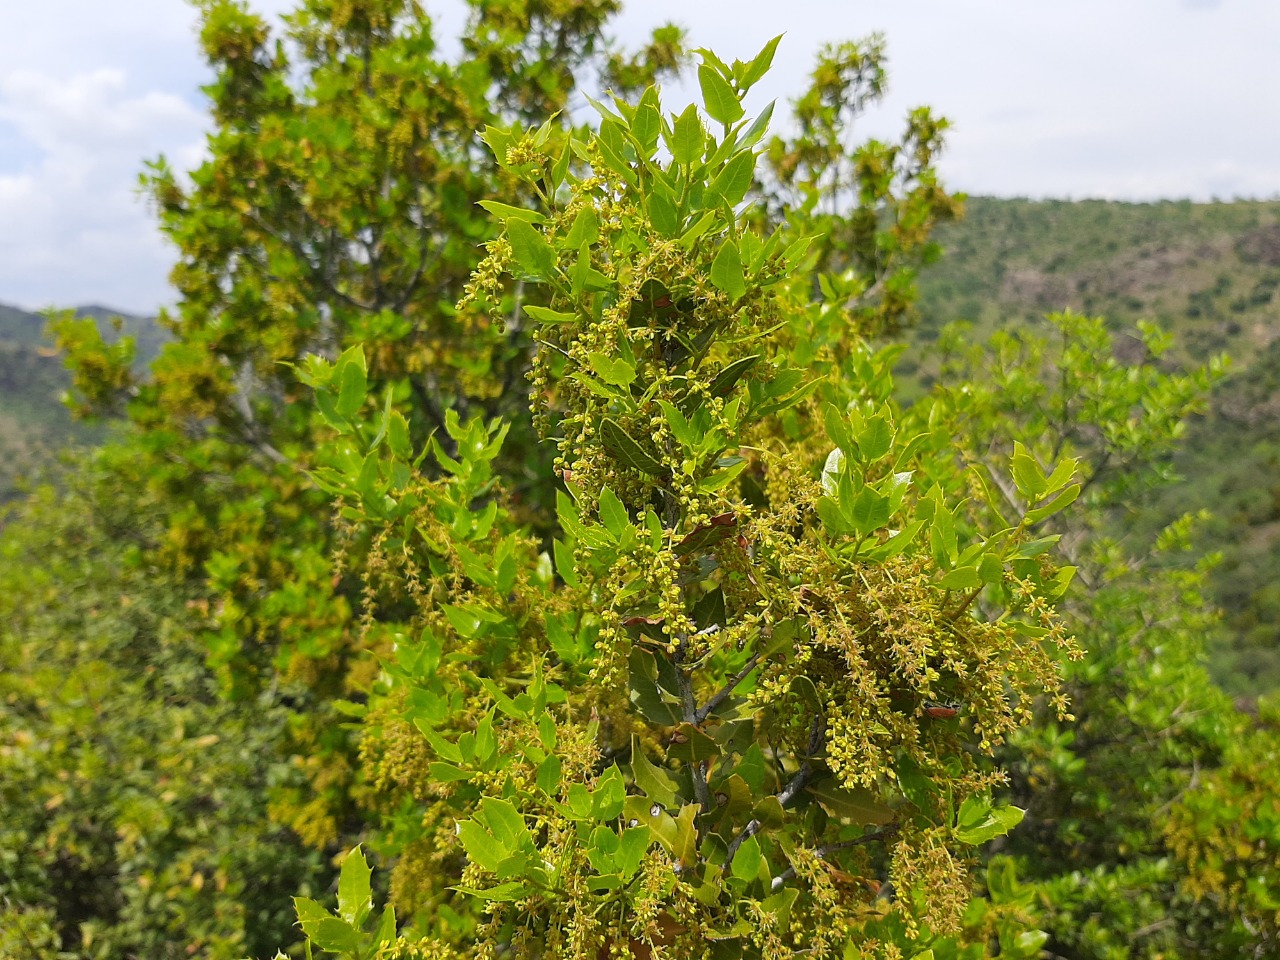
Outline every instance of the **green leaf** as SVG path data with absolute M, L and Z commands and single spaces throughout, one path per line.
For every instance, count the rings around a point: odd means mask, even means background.
M 566 237 L 565 244 L 569 249 L 580 250 L 583 244 L 595 244 L 599 238 L 599 224 L 597 214 L 592 207 L 588 206 L 579 211 Z
M 1004 567 L 999 557 L 992 553 L 982 555 L 978 568 L 980 577 L 984 583 L 997 584 L 1003 582 Z
M 392 411 L 388 421 L 387 440 L 393 455 L 402 460 L 409 460 L 412 456 L 412 446 L 408 424 L 404 416 L 398 411 Z
M 397 928 L 395 914 L 392 904 L 388 903 L 385 907 L 375 931 L 375 942 L 380 945 L 393 943 L 396 938 Z
M 536 777 L 537 784 L 543 792 L 554 798 L 557 794 L 562 774 L 562 762 L 556 754 L 550 753 L 537 768 Z
M 737 244 L 730 240 L 723 243 L 711 267 L 710 276 L 712 284 L 722 291 L 732 300 L 736 300 L 746 292 L 745 278 Z
M 362 347 L 358 345 L 350 348 L 341 355 L 336 365 L 336 371 L 339 381 L 339 394 L 335 406 L 336 413 L 344 417 L 351 417 L 358 413 L 364 402 L 367 390 L 367 376 L 365 359 Z
M 757 156 L 751 150 L 744 150 L 733 157 L 714 179 L 708 189 L 708 194 L 722 199 L 732 207 L 744 199 L 752 183 Z
M 488 830 L 475 820 L 467 819 L 456 822 L 456 832 L 469 859 L 488 871 L 496 873 L 500 865 L 509 856 L 509 851 L 498 842 Z
M 866 462 L 873 462 L 885 456 L 892 447 L 895 433 L 893 426 L 886 416 L 878 415 L 868 419 L 863 428 L 855 437 L 860 457 Z
M 839 485 L 845 469 L 846 457 L 843 450 L 838 446 L 830 451 L 825 461 L 821 477 L 821 485 L 827 498 L 834 498 L 838 496 Z
M 578 318 L 576 314 L 560 312 L 543 307 L 532 305 L 525 305 L 523 308 L 525 313 L 534 320 L 543 323 L 551 323 L 555 324 L 575 322 Z
M 301 923 L 304 932 L 310 941 L 323 950 L 336 953 L 357 951 L 361 946 L 363 939 L 360 933 L 348 923 L 336 917 L 329 916 L 313 922 L 305 921 Z
M 935 786 L 916 762 L 909 756 L 904 754 L 899 760 L 896 771 L 900 787 L 905 797 L 923 813 L 928 814 L 933 808 L 932 798 L 936 791 Z
M 311 898 L 299 897 L 294 897 L 293 900 L 297 916 L 300 923 L 315 922 L 329 917 L 330 915 L 323 905 Z
M 361 847 L 357 846 L 348 855 L 341 868 L 338 887 L 338 912 L 341 917 L 358 928 L 372 909 L 370 880 L 371 870 L 365 859 Z
M 628 658 L 629 670 L 629 698 L 641 715 L 655 723 L 672 726 L 680 723 L 680 712 L 675 708 L 678 702 L 674 696 L 667 693 L 658 683 L 658 668 L 654 654 L 638 646 L 633 646 Z
M 599 511 L 600 517 L 606 528 L 616 538 L 621 537 L 625 531 L 631 527 L 630 518 L 626 509 L 610 488 L 604 487 L 601 492 L 599 500 Z
M 1048 480 L 1041 470 L 1037 461 L 1020 442 L 1015 442 L 1013 455 L 1011 459 L 1011 467 L 1015 484 L 1020 494 L 1029 502 L 1037 500 L 1048 488 Z
M 443 783 L 458 782 L 471 779 L 474 774 L 452 764 L 438 761 L 434 761 L 428 764 L 428 771 L 432 780 Z
M 641 824 L 623 831 L 618 848 L 614 856 L 615 864 L 623 879 L 629 879 L 638 869 L 652 841 L 650 830 L 647 825 Z
M 1074 483 L 1062 490 L 1041 506 L 1027 512 L 1025 519 L 1028 524 L 1034 524 L 1060 511 L 1075 501 L 1078 497 L 1082 488 L 1079 483 Z
M 615 421 L 605 417 L 601 422 L 600 429 L 601 440 L 606 449 L 624 466 L 654 476 L 662 475 L 667 471 L 662 463 L 649 453 Z
M 477 203 L 497 219 L 507 221 L 512 219 L 521 220 L 531 224 L 536 224 L 544 222 L 546 218 L 543 214 L 536 211 L 518 207 L 492 200 L 482 200 Z
M 679 232 L 681 223 L 674 203 L 662 193 L 655 190 L 646 198 L 646 207 L 650 222 L 657 231 L 664 236 L 670 238 L 675 237 Z
M 753 147 L 762 139 L 770 124 L 776 101 L 771 101 L 752 123 L 741 135 L 738 140 L 737 146 L 746 149 Z
M 578 578 L 572 549 L 557 538 L 553 543 L 553 550 L 555 566 L 557 571 L 568 586 L 572 588 L 577 588 L 581 584 Z
M 676 789 L 674 780 L 668 771 L 651 763 L 646 756 L 638 737 L 633 733 L 631 747 L 631 772 L 636 785 L 649 799 L 667 808 L 676 805 Z
M 745 91 L 759 81 L 767 73 L 771 66 L 779 43 L 784 35 L 780 34 L 769 41 L 756 57 L 746 64 L 739 81 L 739 86 Z
M 871 791 L 861 788 L 844 788 L 834 778 L 827 778 L 806 788 L 831 815 L 841 817 L 861 825 L 883 825 L 892 822 L 895 817 L 894 811 L 879 801 Z
M 978 845 L 1006 834 L 1020 823 L 1025 815 L 1025 811 L 1015 806 L 993 807 L 989 797 L 980 795 L 967 798 L 961 806 L 957 816 L 957 824 L 952 833 L 959 842 L 971 845 Z
M 507 236 L 510 241 L 515 261 L 530 278 L 548 280 L 554 277 L 556 270 L 556 256 L 554 250 L 542 234 L 523 220 L 509 220 L 507 224 Z
M 697 551 L 704 551 L 736 534 L 737 530 L 737 516 L 732 511 L 711 518 L 709 523 L 701 525 L 683 537 L 674 548 L 676 555 L 685 556 Z
M 852 533 L 855 529 L 851 518 L 847 517 L 841 509 L 837 501 L 828 496 L 818 498 L 815 508 L 825 527 L 833 534 L 845 534 Z
M 679 724 L 667 749 L 667 757 L 689 763 L 704 761 L 721 758 L 722 750 L 715 740 L 689 722 Z
M 694 163 L 701 158 L 706 138 L 704 127 L 695 105 L 691 104 L 675 120 L 672 141 L 669 146 L 675 162 L 686 165 Z
M 857 495 L 851 508 L 851 516 L 856 530 L 860 535 L 865 536 L 883 527 L 891 517 L 890 500 L 869 486 L 865 486 Z
M 716 210 L 708 210 L 691 226 L 681 235 L 679 242 L 684 249 L 690 250 L 694 245 L 718 220 L 719 214 Z
M 630 125 L 630 132 L 640 146 L 643 159 L 649 160 L 653 157 L 662 128 L 661 116 L 659 110 L 659 100 L 656 89 L 651 86 L 644 91 Z
M 711 118 L 727 125 L 735 122 L 742 117 L 744 112 L 740 102 L 731 85 L 712 67 L 705 63 L 699 67 L 698 75 L 706 112 Z
M 528 896 L 531 891 L 525 884 L 519 881 L 509 881 L 487 889 L 466 888 L 461 886 L 453 888 L 457 891 L 484 901 L 503 902 L 511 902 L 523 899 Z
M 532 839 L 529 834 L 524 818 L 510 801 L 485 796 L 480 802 L 480 810 L 479 814 L 497 842 L 508 851 L 515 852 L 524 849 L 532 849 Z
M 726 396 L 729 392 L 741 379 L 762 357 L 761 355 L 751 355 L 740 358 L 724 367 L 712 380 L 708 388 L 711 395 L 721 397 Z
M 754 835 L 746 839 L 739 847 L 733 859 L 731 866 L 732 875 L 741 880 L 750 881 L 756 878 L 759 874 L 762 863 L 762 858 L 758 841 Z
M 1058 491 L 1073 480 L 1079 465 L 1078 458 L 1066 458 L 1057 464 L 1051 475 L 1047 479 L 1046 488 L 1049 493 Z
M 600 379 L 606 383 L 620 387 L 628 387 L 635 380 L 636 372 L 633 366 L 621 358 L 611 358 L 600 353 L 591 353 L 588 358 L 593 370 Z
M 676 441 L 683 446 L 691 449 L 696 447 L 701 434 L 691 426 L 682 412 L 667 400 L 660 400 L 659 405 Z
M 943 589 L 952 590 L 962 589 L 967 590 L 979 587 L 982 583 L 982 579 L 977 567 L 971 566 L 964 566 L 952 570 L 938 581 L 938 586 Z
M 590 245 L 584 242 L 579 249 L 579 256 L 571 270 L 572 291 L 576 294 L 586 291 L 605 291 L 614 289 L 616 283 L 591 265 Z
M 592 793 L 592 814 L 595 820 L 609 820 L 620 815 L 624 807 L 626 795 L 625 780 L 616 764 L 607 769 L 599 778 L 595 789 Z

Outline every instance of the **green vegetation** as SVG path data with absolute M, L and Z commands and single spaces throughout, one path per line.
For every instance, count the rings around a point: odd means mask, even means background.
M 1138 320 L 1157 320 L 1173 337 L 1165 362 L 1171 369 L 1226 351 L 1236 372 L 1216 387 L 1206 411 L 1188 422 L 1184 443 L 1161 463 L 1182 479 L 1146 501 L 1131 503 L 1121 523 L 1146 537 L 1188 510 L 1208 509 L 1213 516 L 1196 534 L 1201 550 L 1223 554 L 1208 583 L 1209 600 L 1224 611 L 1228 631 L 1212 645 L 1212 673 L 1231 693 L 1253 697 L 1280 687 L 1280 613 L 1276 583 L 1280 573 L 1280 512 L 1275 485 L 1267 481 L 1280 457 L 1280 419 L 1276 418 L 1275 387 L 1280 381 L 1280 354 L 1274 346 L 1280 311 L 1280 202 L 1120 204 L 1096 201 L 1074 203 L 970 198 L 965 219 L 938 232 L 947 255 L 921 277 L 921 325 L 913 337 L 921 345 L 933 343 L 948 322 L 970 321 L 979 340 L 1002 328 L 1044 329 L 1044 314 L 1067 308 L 1106 315 L 1121 356 L 1140 359 L 1143 349 L 1135 337 Z M 928 385 L 937 370 L 937 360 L 901 369 Z
M 1280 282 L 1280 204 L 1269 202 L 1130 204 L 1098 201 L 1070 202 L 968 198 L 964 218 L 941 227 L 936 237 L 946 256 L 921 274 L 916 344 L 926 351 L 949 322 L 970 321 L 979 340 L 1004 327 L 1044 328 L 1044 315 L 1064 307 L 1106 317 L 1122 352 L 1139 349 L 1133 335 L 1138 320 L 1155 320 L 1174 336 L 1169 361 L 1180 364 L 1223 351 L 1232 358 L 1234 372 L 1213 395 L 1207 412 L 1190 420 L 1186 439 L 1169 463 L 1182 482 L 1165 490 L 1137 523 L 1147 535 L 1189 509 L 1209 508 L 1214 516 L 1196 534 L 1202 550 L 1224 554 L 1208 585 L 1210 600 L 1227 613 L 1227 635 L 1214 646 L 1213 676 L 1233 693 L 1253 697 L 1280 686 L 1280 617 L 1275 583 L 1280 574 L 1280 498 L 1260 481 L 1280 463 L 1280 425 L 1272 400 L 1280 364 L 1272 339 L 1280 301 L 1272 295 Z M 5 399 L 1 436 L 6 446 L 0 495 L 12 496 L 16 468 L 51 461 L 53 451 L 68 439 L 100 439 L 101 432 L 72 422 L 52 400 L 70 383 L 55 358 L 39 354 L 44 319 L 0 306 L 0 393 Z M 925 353 L 903 357 L 898 369 L 904 398 L 911 399 L 936 376 L 936 362 Z M 125 317 L 125 331 L 139 337 L 139 357 L 148 359 L 158 351 L 158 338 L 145 322 Z M 88 308 L 79 312 L 102 319 L 103 312 Z
M 105 433 L 100 428 L 74 420 L 60 399 L 70 386 L 70 377 L 46 336 L 47 318 L 0 304 L 0 504 L 16 498 L 24 482 L 36 478 L 56 461 L 57 451 L 69 444 L 89 444 L 101 442 Z M 90 306 L 76 309 L 76 316 L 98 322 L 115 319 L 120 327 L 106 326 L 108 337 L 122 335 L 135 339 L 141 365 L 156 354 L 161 336 L 153 322 L 140 318 L 120 316 L 103 308 Z
M 67 315 L 53 322 L 80 414 L 116 422 L 112 437 L 11 507 L 0 535 L 0 953 L 24 960 L 335 955 L 350 960 L 428 958 L 780 960 L 784 958 L 1232 958 L 1275 953 L 1280 892 L 1274 707 L 1242 714 L 1205 672 L 1205 648 L 1218 633 L 1213 563 L 1196 537 L 1232 535 L 1170 480 L 1195 416 L 1219 416 L 1232 390 L 1247 415 L 1270 396 L 1262 364 L 1232 381 L 1206 352 L 1120 309 L 1108 322 L 1073 311 L 1004 325 L 1043 284 L 1003 281 L 1056 243 L 1064 276 L 1093 277 L 1105 261 L 1068 223 L 1000 227 L 1000 210 L 1084 211 L 1115 237 L 1139 239 L 1144 208 L 1188 219 L 1182 230 L 1251 270 L 1267 270 L 1270 208 L 1124 207 L 971 203 L 979 243 L 932 267 L 962 208 L 934 173 L 947 123 L 920 108 L 897 143 L 847 144 L 844 131 L 884 92 L 884 44 L 877 38 L 822 50 L 791 137 L 775 136 L 740 103 L 768 69 L 778 41 L 731 63 L 696 50 L 697 105 L 665 103 L 655 83 L 693 60 L 674 27 L 631 55 L 603 39 L 614 3 L 529 4 L 474 0 L 458 60 L 439 57 L 428 18 L 409 0 L 302 0 L 280 44 L 261 19 L 233 0 L 203 0 L 201 44 L 213 68 L 210 156 L 187 180 L 157 160 L 143 179 L 179 256 L 165 342 L 149 364 L 134 341 Z M 583 76 L 613 88 L 588 125 L 565 114 Z M 1024 309 L 1097 308 L 1072 294 Z M 979 332 L 940 326 L 972 310 Z

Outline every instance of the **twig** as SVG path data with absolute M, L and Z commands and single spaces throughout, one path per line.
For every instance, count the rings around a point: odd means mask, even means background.
M 748 661 L 741 671 L 736 675 L 718 692 L 714 695 L 700 708 L 695 712 L 695 722 L 700 724 L 726 699 L 730 696 L 733 691 L 754 669 L 760 661 L 760 653 L 755 653 Z
M 694 697 L 692 678 L 689 672 L 684 668 L 683 661 L 688 638 L 681 637 L 675 656 L 676 672 L 684 719 L 688 722 L 697 725 L 698 708 Z M 691 764 L 691 769 L 695 798 L 704 814 L 712 809 L 704 762 L 695 760 Z
M 819 847 L 814 851 L 817 859 L 824 859 L 832 853 L 857 846 L 886 839 L 897 833 L 899 828 L 897 824 L 892 824 L 881 830 L 853 839 L 825 845 Z M 796 871 L 794 867 L 790 867 L 771 880 L 771 892 L 776 892 L 789 880 L 796 876 Z
M 746 839 L 754 835 L 760 827 L 760 821 L 753 819 L 734 838 L 728 846 L 722 871 L 727 873 L 738 850 Z

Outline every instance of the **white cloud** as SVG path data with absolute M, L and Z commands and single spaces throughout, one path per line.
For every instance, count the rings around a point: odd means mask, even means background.
M 1023 0 L 787 0 L 628 0 L 615 31 L 635 45 L 659 22 L 673 19 L 689 28 L 691 39 L 728 57 L 750 56 L 775 34 L 786 32 L 773 73 L 753 98 L 755 106 L 799 92 L 820 44 L 881 31 L 888 37 L 892 90 L 884 108 L 863 122 L 862 135 L 896 136 L 907 108 L 928 102 L 955 124 L 942 172 L 953 189 L 1000 195 L 1121 198 L 1271 196 L 1280 195 L 1280 61 L 1272 50 L 1280 29 L 1280 5 L 1273 0 L 1082 0 L 1069 4 L 1028 3 Z M 98 300 L 145 312 L 170 298 L 163 281 L 172 257 L 134 191 L 142 160 L 165 152 L 179 170 L 199 162 L 207 119 L 197 87 L 208 79 L 196 42 L 195 12 L 185 0 L 44 0 L 39 5 L 0 1 L 0 275 L 0 300 L 30 305 Z M 447 34 L 461 23 L 461 0 L 425 0 Z M 293 0 L 249 0 L 254 8 L 273 16 L 294 6 Z M 674 98 L 695 96 L 696 83 L 667 91 Z
M 155 90 L 132 93 L 122 70 L 102 69 L 61 78 L 24 70 L 0 77 L 0 122 L 9 124 L 25 151 L 0 166 L 0 237 L 0 299 L 28 306 L 104 301 L 125 310 L 150 311 L 167 298 L 165 280 L 171 258 L 135 188 L 143 159 L 166 150 L 185 163 L 198 159 L 205 117 L 178 94 Z

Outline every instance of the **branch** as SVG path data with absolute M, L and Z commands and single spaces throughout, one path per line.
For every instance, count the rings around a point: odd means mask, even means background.
M 733 691 L 754 669 L 759 664 L 760 654 L 756 652 L 748 661 L 741 671 L 736 675 L 718 692 L 700 708 L 696 711 L 695 722 L 700 724 L 709 716 L 711 712 L 730 696 Z
M 883 292 L 890 274 L 886 272 L 874 283 L 859 295 L 850 298 L 844 305 L 844 309 L 851 312 L 864 306 Z
M 832 853 L 857 846 L 886 839 L 896 834 L 900 828 L 897 824 L 891 824 L 883 829 L 857 838 L 821 846 L 814 851 L 817 859 L 824 859 Z M 789 880 L 796 876 L 796 871 L 794 867 L 790 867 L 771 880 L 771 892 L 776 892 Z
M 698 708 L 694 697 L 692 677 L 682 664 L 688 637 L 681 637 L 679 646 L 676 651 L 675 666 L 684 720 L 694 725 L 698 724 Z M 696 801 L 700 804 L 702 813 L 709 813 L 712 807 L 704 762 L 695 761 L 690 764 Z
M 786 786 L 775 795 L 781 806 L 785 808 L 798 794 L 812 777 L 814 771 L 811 762 L 805 760 Z M 753 819 L 730 841 L 722 869 L 727 872 L 737 851 L 745 840 L 756 833 L 761 826 L 760 821 Z M 824 718 L 820 715 L 814 719 L 806 751 L 811 755 L 815 754 L 820 746 L 825 728 Z
M 752 819 L 729 844 L 722 870 L 727 873 L 738 850 L 748 837 L 755 835 L 760 826 L 760 821 Z

